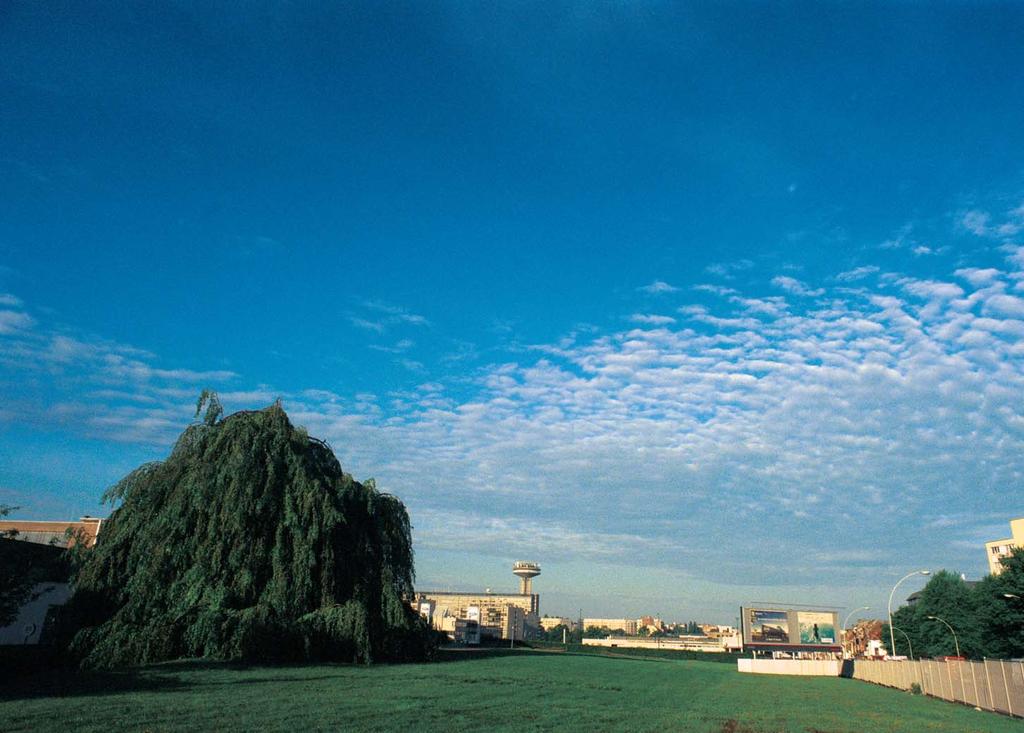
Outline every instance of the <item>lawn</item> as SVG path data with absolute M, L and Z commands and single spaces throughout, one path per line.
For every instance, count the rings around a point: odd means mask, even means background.
M 173 731 L 330 730 L 357 731 L 462 730 L 705 731 L 717 733 L 766 733 L 773 730 L 812 733 L 964 731 L 1022 731 L 1022 723 L 998 715 L 846 679 L 757 676 L 737 673 L 734 664 L 533 652 L 466 656 L 432 664 L 364 667 L 329 665 L 243 667 L 203 663 L 177 663 L 154 666 L 132 672 L 61 680 L 51 675 L 29 683 L 24 680 L 0 691 L 0 731 Z

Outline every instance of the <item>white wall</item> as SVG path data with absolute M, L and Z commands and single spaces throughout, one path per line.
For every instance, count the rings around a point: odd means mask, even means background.
M 738 671 L 747 673 L 810 676 L 840 676 L 842 665 L 841 660 L 811 660 L 789 659 L 764 659 L 742 658 L 738 660 Z

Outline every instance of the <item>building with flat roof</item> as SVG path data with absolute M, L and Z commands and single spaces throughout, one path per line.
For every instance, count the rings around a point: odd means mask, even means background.
M 579 622 L 575 619 L 570 619 L 567 617 L 552 617 L 547 616 L 540 618 L 540 626 L 545 631 L 549 631 L 559 626 L 563 626 L 570 630 L 574 630 Z
M 480 635 L 510 639 L 525 639 L 541 628 L 539 613 L 539 594 L 532 593 L 532 579 L 540 574 L 540 565 L 520 561 L 514 564 L 513 571 L 520 579 L 520 593 L 494 593 L 489 590 L 473 593 L 442 591 L 416 591 L 412 605 L 435 629 L 444 631 L 454 637 L 457 619 L 476 619 L 480 628 Z
M 606 628 L 610 631 L 621 631 L 628 635 L 636 635 L 638 631 L 638 624 L 636 619 L 610 618 L 583 618 L 583 629 L 585 630 L 591 627 Z
M 535 609 L 539 607 L 539 597 L 535 594 L 528 595 L 516 594 L 446 592 L 442 591 L 416 591 L 413 606 L 434 628 L 453 635 L 458 619 L 473 619 L 479 622 L 481 636 L 494 636 L 505 639 L 523 639 L 530 634 L 530 629 L 540 628 L 540 621 Z
M 1010 521 L 1011 537 L 1006 539 L 995 540 L 985 543 L 987 562 L 988 560 L 990 574 L 999 574 L 1002 570 L 1001 559 L 1009 555 L 1014 548 L 1024 547 L 1024 518 L 1018 518 Z
M 105 519 L 86 516 L 77 521 L 40 521 L 18 520 L 0 520 L 0 535 L 23 541 L 60 547 L 69 547 L 74 545 L 80 540 L 84 542 L 86 547 L 93 547 Z

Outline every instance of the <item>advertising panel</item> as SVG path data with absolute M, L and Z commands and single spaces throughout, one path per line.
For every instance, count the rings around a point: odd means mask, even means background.
M 839 648 L 837 632 L 837 614 L 833 611 L 786 609 L 782 608 L 756 608 L 742 607 L 741 611 L 743 644 L 747 646 L 786 651 L 800 650 L 812 652 L 816 649 L 833 651 Z
M 819 644 L 834 645 L 836 638 L 833 613 L 823 612 L 799 611 L 797 615 L 800 639 L 800 644 L 815 645 Z
M 750 642 L 755 643 L 789 643 L 788 613 L 784 611 L 750 609 L 749 615 Z

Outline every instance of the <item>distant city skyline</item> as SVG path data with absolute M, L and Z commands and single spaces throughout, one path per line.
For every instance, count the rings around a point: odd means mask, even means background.
M 758 600 L 883 611 L 892 583 L 914 568 L 986 574 L 985 545 L 1024 512 L 1024 280 L 1024 5 L 548 5 L 502 7 L 353 4 L 323 10 L 254 3 L 245 19 L 229 8 L 156 4 L 131 9 L 39 3 L 8 5 L 0 28 L 0 374 L 0 503 L 19 506 L 18 518 L 63 520 L 106 513 L 102 491 L 138 464 L 166 456 L 204 388 L 216 389 L 228 412 L 282 401 L 292 420 L 330 443 L 346 471 L 402 498 L 411 515 L 419 585 L 433 589 L 514 590 L 513 560 L 537 561 L 542 615 L 652 616 L 733 624 L 742 604 Z

